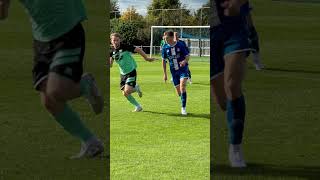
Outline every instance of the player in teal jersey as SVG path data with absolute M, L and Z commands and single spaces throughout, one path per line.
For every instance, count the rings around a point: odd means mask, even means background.
M 137 65 L 134 59 L 131 54 L 132 53 L 137 53 L 141 55 L 145 60 L 150 62 L 156 60 L 155 58 L 149 58 L 141 48 L 135 47 L 132 45 L 121 43 L 121 35 L 117 33 L 113 33 L 110 35 L 111 45 L 112 43 L 112 48 L 110 52 L 110 66 L 111 68 L 114 61 L 119 65 L 120 75 L 120 89 L 122 90 L 123 94 L 131 104 L 135 106 L 135 108 L 133 112 L 138 112 L 142 111 L 142 107 L 136 100 L 132 95 L 132 93 L 137 92 L 140 98 L 141 96 L 142 98 L 142 93 L 138 84 L 136 83 L 137 79 L 137 70 L 136 72 Z
M 30 18 L 32 25 L 32 31 L 34 42 L 34 56 L 33 79 L 34 88 L 40 92 L 41 102 L 47 110 L 60 125 L 68 132 L 72 135 L 80 139 L 82 143 L 80 153 L 71 158 L 94 157 L 102 153 L 104 149 L 103 144 L 82 122 L 80 116 L 74 111 L 70 107 L 67 103 L 68 101 L 76 98 L 83 97 L 87 99 L 96 114 L 102 113 L 103 107 L 103 99 L 92 75 L 88 73 L 83 75 L 83 60 L 85 49 L 85 33 L 81 23 L 87 18 L 84 5 L 81 0 L 20 0 Z M 10 0 L 0 0 L 0 4 L 6 4 L 7 10 L 8 11 Z

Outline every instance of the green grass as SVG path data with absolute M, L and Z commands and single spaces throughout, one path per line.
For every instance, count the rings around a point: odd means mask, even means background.
M 0 23 L 0 57 L 1 55 L 0 66 L 1 93 L 0 100 L 0 142 L 1 146 L 0 151 L 0 180 L 40 179 L 47 180 L 72 180 L 105 179 L 107 175 L 107 158 L 91 160 L 69 160 L 68 157 L 76 153 L 80 150 L 80 142 L 62 130 L 44 109 L 41 105 L 38 93 L 32 88 L 32 78 L 31 73 L 33 61 L 31 26 L 25 13 L 21 5 L 14 0 L 10 9 L 9 19 Z M 105 49 L 105 36 L 106 32 L 105 19 L 105 8 L 100 1 L 90 1 L 87 6 L 89 21 L 84 24 L 87 34 L 87 45 L 85 61 L 85 70 L 93 72 L 97 79 L 106 97 L 106 75 L 105 58 L 106 54 Z M 105 113 L 95 117 L 88 104 L 82 99 L 72 101 L 72 107 L 79 111 L 85 122 L 102 140 L 106 141 L 107 118 Z
M 209 109 L 209 65 L 208 60 L 198 61 L 197 58 L 190 58 L 193 84 L 187 86 L 188 98 L 187 104 L 188 116 L 183 118 L 180 114 L 180 100 L 176 94 L 173 86 L 170 82 L 164 83 L 162 79 L 163 75 L 160 61 L 150 63 L 143 60 L 138 56 L 134 56 L 137 61 L 138 67 L 138 82 L 144 94 L 141 99 L 136 95 L 134 95 L 144 108 L 143 112 L 135 113 L 131 112 L 134 108 L 123 96 L 119 88 L 119 71 L 116 63 L 111 70 L 111 92 L 110 96 L 111 108 L 111 179 L 209 179 Z
M 254 71 L 250 58 L 249 67 L 244 86 L 244 90 L 247 100 L 247 111 L 246 126 L 244 136 L 244 152 L 249 167 L 242 170 L 232 170 L 229 166 L 227 158 L 227 132 L 225 115 L 214 106 L 213 140 L 214 168 L 213 173 L 215 179 L 240 180 L 263 179 L 300 180 L 317 180 L 320 176 L 320 147 L 319 143 L 320 109 L 319 103 L 320 95 L 320 68 L 319 57 L 320 45 L 319 25 L 320 19 L 319 4 L 305 3 L 296 3 L 255 0 L 253 2 L 255 24 L 261 40 L 262 60 L 268 69 L 261 72 Z

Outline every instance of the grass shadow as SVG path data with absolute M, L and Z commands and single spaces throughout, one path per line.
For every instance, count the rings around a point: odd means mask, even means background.
M 243 168 L 239 169 L 233 168 L 227 165 L 213 165 L 210 171 L 210 173 L 214 180 L 215 175 L 232 175 L 236 176 L 247 175 L 258 176 L 275 177 L 273 178 L 282 177 L 295 177 L 304 178 L 308 180 L 319 180 L 320 178 L 320 166 L 283 166 L 268 164 L 262 164 L 248 163 L 248 164 L 247 168 Z
M 183 116 L 179 113 L 167 113 L 163 112 L 147 111 L 142 111 L 145 113 L 149 113 L 153 114 L 164 115 L 176 117 L 194 118 L 199 118 L 210 119 L 210 114 L 208 113 L 209 114 L 202 113 L 204 114 L 196 113 L 188 113 L 188 115 L 184 116 Z

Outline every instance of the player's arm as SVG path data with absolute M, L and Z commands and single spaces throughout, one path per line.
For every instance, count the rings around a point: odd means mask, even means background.
M 8 16 L 9 7 L 10 3 L 10 0 L 0 0 L 0 20 L 3 20 L 7 18 Z
M 166 83 L 167 79 L 167 75 L 166 64 L 166 60 L 164 59 L 162 59 L 162 65 L 164 76 L 163 75 L 163 79 Z
M 148 57 L 146 53 L 140 48 L 136 47 L 134 50 L 134 52 L 135 52 L 141 55 L 145 60 L 150 62 L 155 60 L 157 59 Z
M 109 61 L 110 67 L 112 67 L 114 59 L 111 57 L 110 56 Z

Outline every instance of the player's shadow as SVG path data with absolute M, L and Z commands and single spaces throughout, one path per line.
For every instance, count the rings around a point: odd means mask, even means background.
M 243 175 L 258 176 L 264 176 L 277 178 L 278 177 L 293 177 L 298 178 L 296 177 L 303 178 L 309 180 L 319 180 L 320 178 L 320 166 L 283 166 L 267 164 L 251 164 L 249 163 L 246 168 L 239 169 L 233 168 L 227 165 L 214 165 L 213 164 L 211 173 L 213 176 L 213 180 L 215 175 L 230 175 L 239 176 Z
M 288 69 L 274 68 L 265 68 L 264 70 L 268 71 L 281 72 L 296 73 L 312 74 L 320 74 L 320 71 L 304 70 L 295 69 L 297 70 L 292 69 Z
M 179 113 L 171 113 L 161 112 L 149 111 L 145 111 L 145 110 L 142 112 L 154 114 L 163 115 L 178 117 L 193 118 L 199 118 L 210 119 L 210 115 L 208 112 L 208 114 L 202 113 L 204 114 L 196 113 L 188 113 L 188 115 L 184 116 L 183 116 Z

